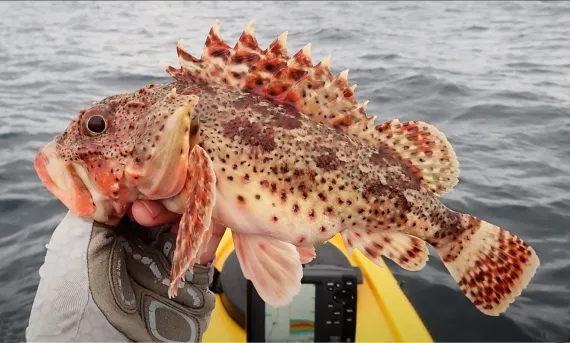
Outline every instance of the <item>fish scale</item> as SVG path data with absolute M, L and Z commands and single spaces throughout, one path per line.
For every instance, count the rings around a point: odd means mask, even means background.
M 170 280 L 169 295 L 176 296 L 178 284 L 211 237 L 214 224 L 232 229 L 236 252 L 245 276 L 253 282 L 261 297 L 272 306 L 286 306 L 299 291 L 303 264 L 315 257 L 314 245 L 323 242 L 340 233 L 349 252 L 357 250 L 376 263 L 386 256 L 408 271 L 420 271 L 428 261 L 427 243 L 432 245 L 463 293 L 486 315 L 502 314 L 528 284 L 540 263 L 535 251 L 525 242 L 510 232 L 475 217 L 448 209 L 439 199 L 458 183 L 459 163 L 451 145 L 443 133 L 431 125 L 420 121 L 400 122 L 397 118 L 378 125 L 375 117 L 366 116 L 366 102 L 358 103 L 354 96 L 355 86 L 348 86 L 348 71 L 332 76 L 328 57 L 313 67 L 310 43 L 290 57 L 286 47 L 286 33 L 281 35 L 264 50 L 259 47 L 250 22 L 233 49 L 222 39 L 217 21 L 210 31 L 200 59 L 185 51 L 181 41 L 176 46 L 181 68 L 165 67 L 174 80 L 168 84 L 148 85 L 132 93 L 111 96 L 81 111 L 64 132 L 42 148 L 34 163 L 40 179 L 72 212 L 112 225 L 116 224 L 131 203 L 138 199 L 160 200 L 169 210 L 182 214 Z

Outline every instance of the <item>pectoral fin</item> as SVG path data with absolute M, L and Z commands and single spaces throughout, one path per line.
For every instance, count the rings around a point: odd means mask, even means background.
M 211 217 L 216 195 L 215 191 L 216 179 L 212 161 L 204 149 L 196 145 L 189 155 L 189 163 L 187 181 L 190 190 L 186 208 L 181 219 L 177 236 L 170 279 L 169 296 L 177 295 L 178 285 L 183 278 L 186 271 L 193 268 L 202 245 L 207 243 L 211 236 Z

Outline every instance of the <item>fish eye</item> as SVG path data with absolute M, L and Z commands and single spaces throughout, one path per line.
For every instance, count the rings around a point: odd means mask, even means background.
M 107 124 L 104 118 L 100 115 L 95 115 L 90 118 L 89 119 L 87 123 L 87 127 L 90 132 L 97 134 L 104 132 L 106 128 Z

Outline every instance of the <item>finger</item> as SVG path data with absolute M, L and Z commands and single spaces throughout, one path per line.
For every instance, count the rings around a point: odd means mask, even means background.
M 170 231 L 172 234 L 177 235 L 178 233 L 180 223 L 178 222 L 176 223 L 171 227 Z
M 200 264 L 204 265 L 212 261 L 215 257 L 218 246 L 225 232 L 226 227 L 221 225 L 213 224 L 213 230 L 212 235 L 205 249 L 199 257 L 197 261 Z
M 155 201 L 139 200 L 132 205 L 129 212 L 130 217 L 141 225 L 149 227 L 176 222 L 180 220 L 181 215 L 169 211 L 161 204 Z

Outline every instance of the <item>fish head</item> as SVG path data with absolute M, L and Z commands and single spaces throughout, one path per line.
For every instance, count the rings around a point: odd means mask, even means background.
M 193 108 L 199 98 L 195 95 L 177 95 L 175 88 L 164 85 L 143 88 L 133 93 L 112 96 L 95 103 L 88 109 L 81 110 L 64 131 L 40 149 L 33 164 L 41 181 L 70 211 L 80 216 L 88 216 L 99 222 L 115 226 L 124 215 L 129 205 L 137 199 L 164 199 L 175 196 L 181 191 L 186 180 L 190 143 L 197 134 L 197 120 L 192 120 Z M 190 135 L 192 122 L 194 126 Z

